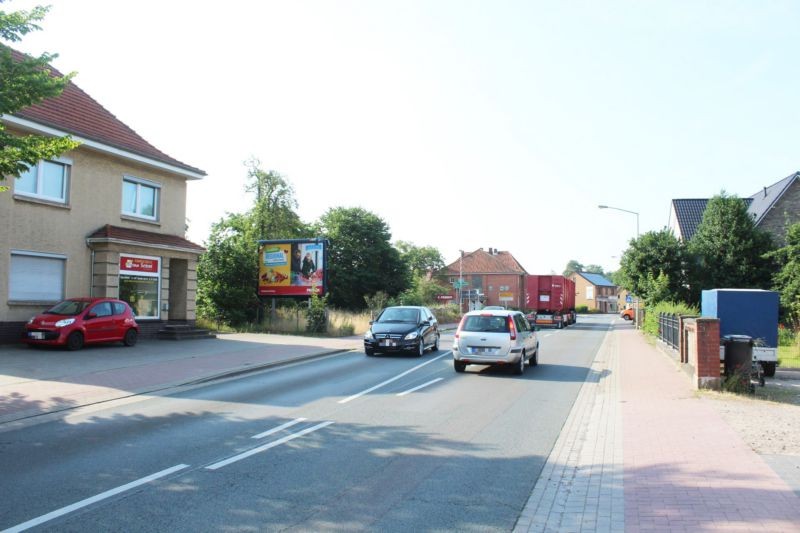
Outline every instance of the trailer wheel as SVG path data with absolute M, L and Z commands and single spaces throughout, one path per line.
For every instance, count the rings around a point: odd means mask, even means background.
M 764 376 L 769 377 L 774 377 L 776 369 L 776 362 L 761 362 L 762 367 L 764 371 Z

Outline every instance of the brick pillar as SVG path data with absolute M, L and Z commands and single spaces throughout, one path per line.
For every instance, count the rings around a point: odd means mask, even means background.
M 714 318 L 697 318 L 696 323 L 697 333 L 696 337 L 697 347 L 697 366 L 695 370 L 696 384 L 697 388 L 706 388 L 719 389 L 721 384 L 720 367 L 720 327 L 719 320 Z

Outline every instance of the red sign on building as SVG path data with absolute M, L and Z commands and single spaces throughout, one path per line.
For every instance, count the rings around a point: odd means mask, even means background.
M 157 274 L 159 271 L 159 263 L 158 259 L 152 259 L 120 255 L 120 271 L 137 272 L 143 272 Z

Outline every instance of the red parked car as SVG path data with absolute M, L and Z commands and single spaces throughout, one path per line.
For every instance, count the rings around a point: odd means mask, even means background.
M 29 320 L 25 327 L 23 341 L 31 345 L 48 345 L 65 346 L 70 350 L 79 350 L 84 344 L 121 341 L 127 346 L 134 346 L 138 339 L 139 327 L 135 320 L 132 310 L 126 302 L 111 298 L 74 298 L 65 300 Z

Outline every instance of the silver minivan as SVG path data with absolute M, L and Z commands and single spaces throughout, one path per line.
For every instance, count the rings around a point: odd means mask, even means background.
M 487 310 L 470 311 L 463 316 L 454 338 L 453 350 L 454 368 L 456 372 L 464 372 L 468 364 L 493 365 L 511 365 L 515 374 L 522 375 L 527 361 L 532 366 L 538 365 L 538 352 L 539 344 L 536 332 L 521 312 L 510 310 Z

